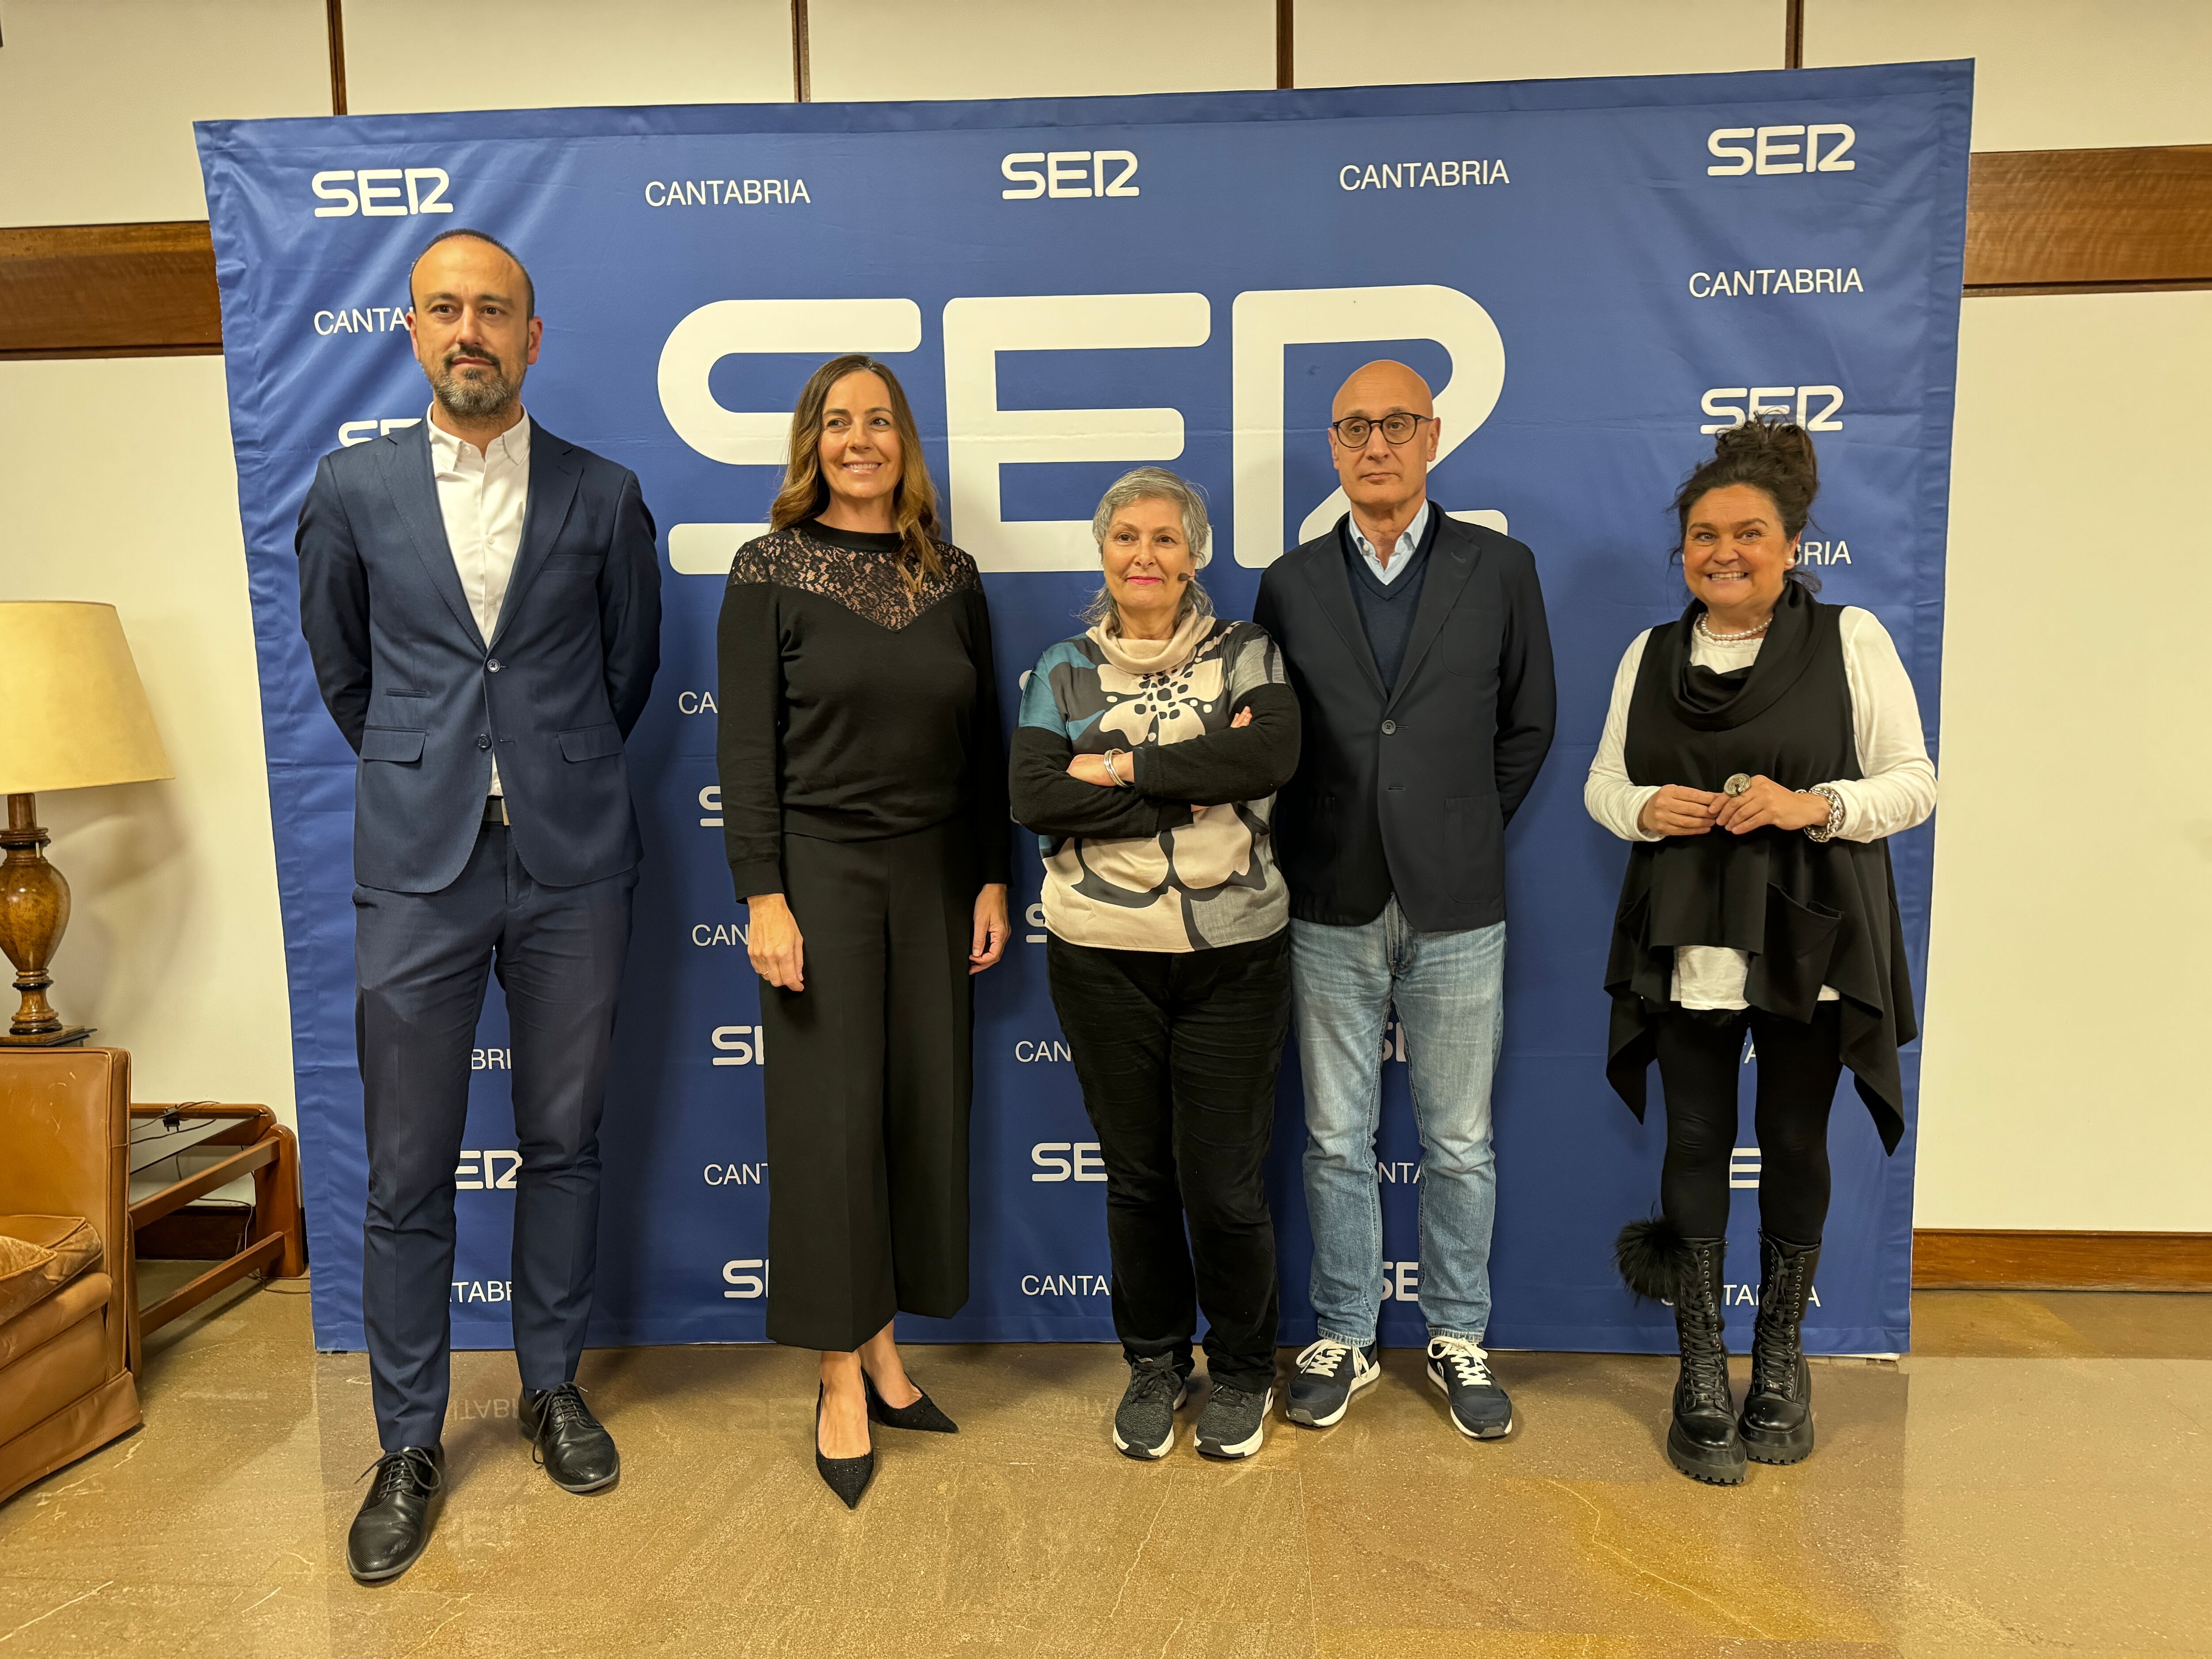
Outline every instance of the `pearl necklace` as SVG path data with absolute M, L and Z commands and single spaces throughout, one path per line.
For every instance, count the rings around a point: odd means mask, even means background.
M 1694 624 L 1698 632 L 1709 642 L 1716 644 L 1729 644 L 1743 642 L 1762 637 L 1771 626 L 1771 617 L 1748 630 L 1729 634 L 1717 634 L 1710 627 L 1706 613 L 1700 612 Z

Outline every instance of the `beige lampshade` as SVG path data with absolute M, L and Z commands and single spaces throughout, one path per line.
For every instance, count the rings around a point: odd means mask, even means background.
M 155 725 L 118 613 L 112 605 L 89 602 L 0 601 L 0 795 L 68 789 L 173 777 L 173 772 Z

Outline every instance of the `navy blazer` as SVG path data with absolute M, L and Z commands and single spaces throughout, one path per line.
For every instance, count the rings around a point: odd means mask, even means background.
M 1360 618 L 1348 567 L 1347 514 L 1330 531 L 1285 555 L 1263 574 L 1254 619 L 1279 645 L 1300 702 L 1303 740 L 1297 773 L 1278 797 L 1274 836 L 1295 918 L 1335 926 L 1370 923 L 1394 894 L 1415 930 L 1447 933 L 1486 927 L 1504 919 L 1504 828 L 1528 793 L 1553 738 L 1556 696 L 1547 621 L 1533 554 L 1516 539 L 1440 514 L 1406 653 L 1395 684 L 1386 692 Z
M 535 426 L 531 437 L 527 504 L 520 548 L 493 636 L 486 641 L 471 614 L 445 533 L 425 424 L 419 423 L 323 457 L 301 511 L 297 532 L 301 622 L 325 704 L 358 757 L 355 824 L 355 879 L 367 887 L 417 893 L 441 890 L 460 875 L 480 832 L 495 752 L 516 854 L 535 880 L 556 888 L 600 879 L 635 867 L 642 855 L 623 746 L 645 706 L 659 663 L 659 568 L 653 525 L 632 472 Z

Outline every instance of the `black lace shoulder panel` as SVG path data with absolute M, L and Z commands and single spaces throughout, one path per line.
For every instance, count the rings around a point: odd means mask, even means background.
M 943 569 L 939 576 L 924 576 L 918 588 L 908 588 L 897 553 L 863 551 L 831 544 L 795 526 L 755 538 L 738 550 L 731 568 L 730 584 L 767 583 L 830 599 L 877 625 L 895 631 L 907 626 L 942 600 L 980 586 L 980 574 L 970 556 L 947 542 L 935 543 Z

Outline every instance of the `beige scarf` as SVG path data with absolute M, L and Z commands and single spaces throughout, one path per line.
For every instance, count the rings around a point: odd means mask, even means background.
M 1085 632 L 1112 665 L 1133 676 L 1176 673 L 1188 662 L 1212 627 L 1212 617 L 1193 610 L 1166 640 L 1139 640 L 1108 631 L 1104 624 L 1094 625 Z

